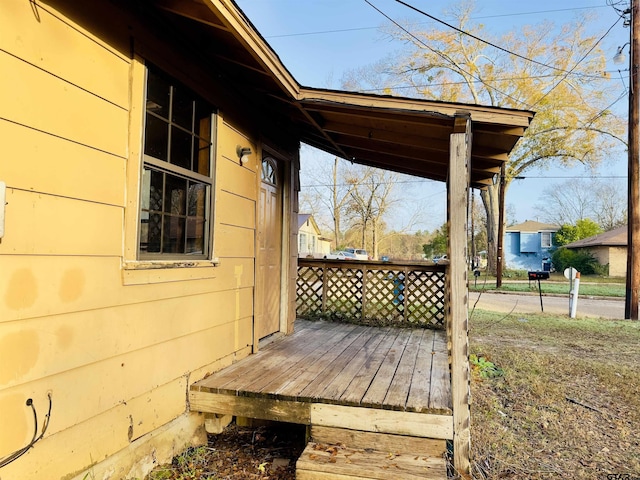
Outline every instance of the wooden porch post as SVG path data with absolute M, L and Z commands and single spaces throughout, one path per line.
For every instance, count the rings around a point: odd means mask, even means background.
M 447 202 L 449 230 L 448 244 L 449 270 L 449 318 L 447 323 L 451 330 L 449 336 L 451 343 L 451 380 L 454 432 L 454 452 L 453 459 L 455 468 L 461 476 L 470 478 L 470 383 L 468 332 L 468 309 L 467 258 L 467 238 L 468 196 L 471 149 L 471 120 L 468 116 L 456 116 L 454 131 L 450 138 L 450 159 L 448 177 L 448 189 Z

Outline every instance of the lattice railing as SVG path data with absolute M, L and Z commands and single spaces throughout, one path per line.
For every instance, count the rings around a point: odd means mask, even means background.
M 441 329 L 445 329 L 445 303 L 446 299 L 445 266 L 401 263 L 361 262 L 347 262 L 339 260 L 326 260 L 298 259 L 298 267 L 296 308 L 298 318 L 341 318 L 352 321 L 371 321 L 375 323 L 394 324 L 406 323 L 410 325 Z

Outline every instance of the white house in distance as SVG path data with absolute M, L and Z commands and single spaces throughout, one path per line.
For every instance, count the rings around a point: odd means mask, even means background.
M 330 253 L 331 245 L 331 240 L 323 237 L 317 224 L 311 214 L 298 214 L 298 256 L 302 258 L 312 257 L 315 258 L 322 258 Z

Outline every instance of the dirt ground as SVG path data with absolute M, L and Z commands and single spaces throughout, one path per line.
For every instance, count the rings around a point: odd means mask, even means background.
M 172 464 L 159 466 L 147 476 L 147 480 L 172 480 L 193 479 L 226 480 L 295 480 L 295 462 L 305 448 L 305 436 L 306 430 L 304 426 L 288 424 L 284 425 L 252 427 L 242 427 L 232 423 L 219 435 L 209 435 L 207 445 L 189 449 L 173 459 Z

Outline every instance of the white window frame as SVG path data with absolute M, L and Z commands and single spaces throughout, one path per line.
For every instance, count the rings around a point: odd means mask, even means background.
M 541 247 L 544 248 L 548 248 L 552 247 L 553 240 L 552 237 L 552 232 L 541 232 Z M 548 242 L 545 242 L 545 237 L 548 236 Z

